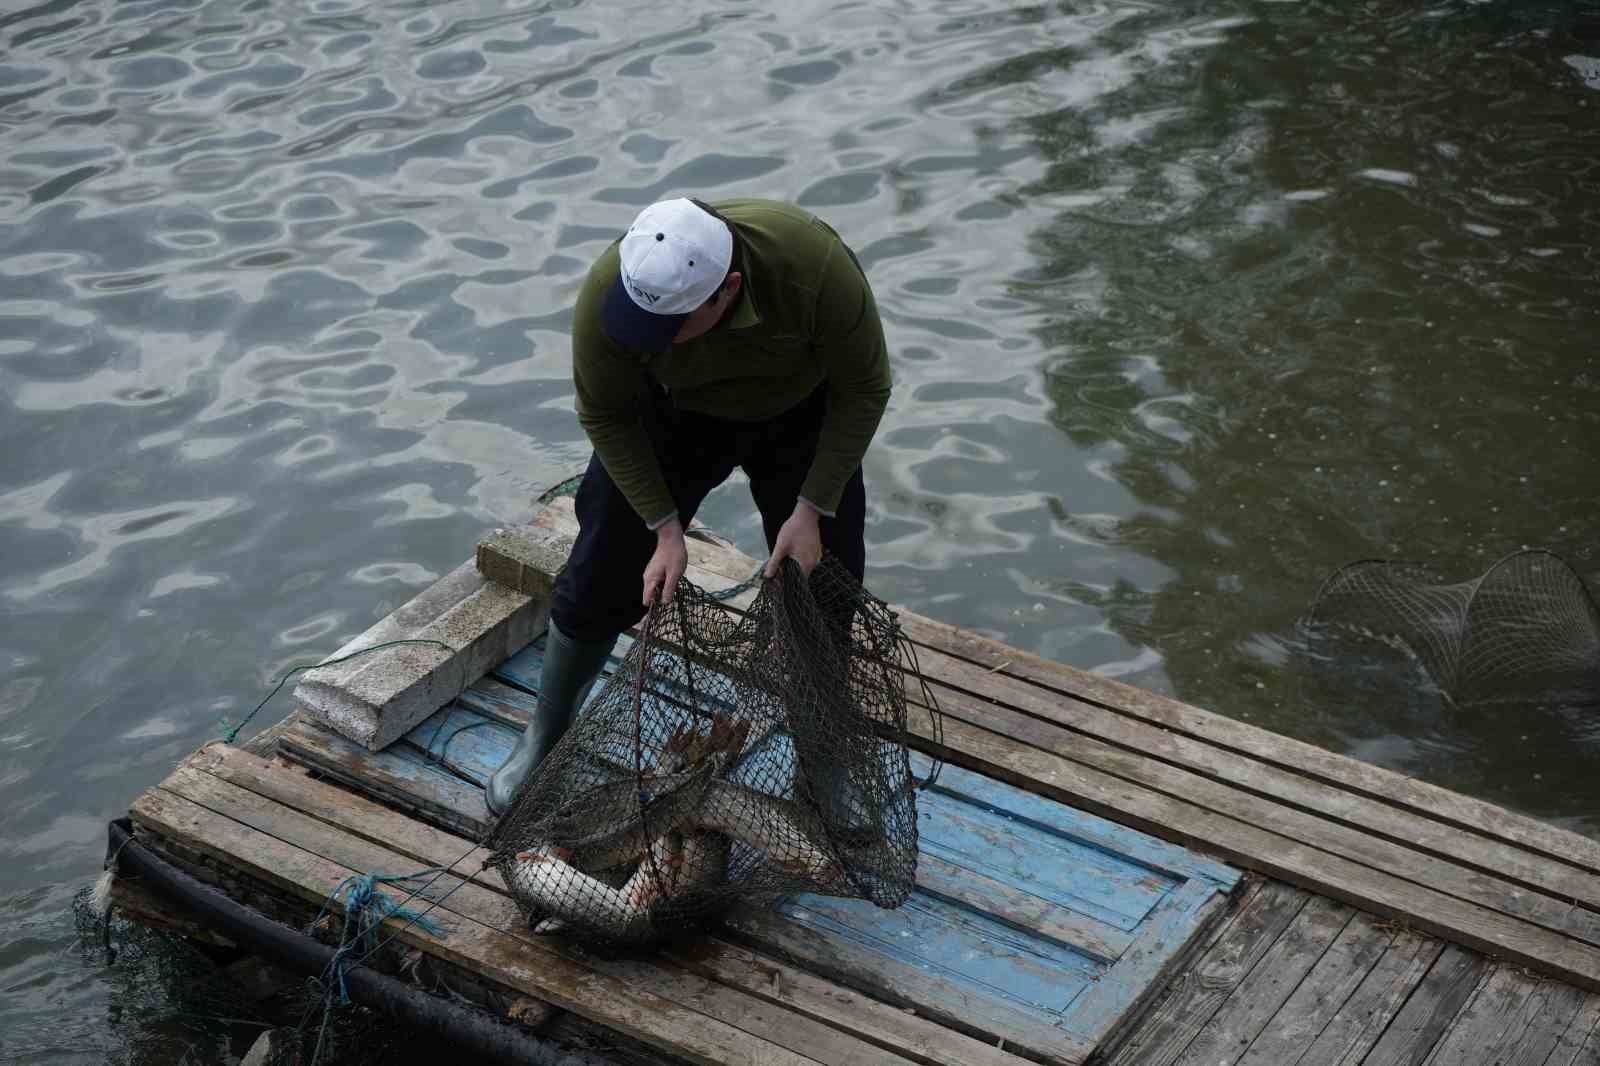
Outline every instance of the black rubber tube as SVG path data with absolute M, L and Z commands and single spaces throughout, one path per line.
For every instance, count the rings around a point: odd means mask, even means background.
M 414 1029 L 450 1042 L 466 1054 L 509 1066 L 615 1066 L 610 1061 L 587 1052 L 568 1051 L 480 1012 L 452 1003 L 359 965 L 345 973 L 346 990 L 353 1001 L 378 1011 Z M 321 975 L 336 952 L 313 938 L 266 917 L 169 864 L 133 839 L 128 818 L 109 822 L 108 862 L 141 879 L 142 883 L 196 915 L 206 925 L 279 966 L 303 975 Z

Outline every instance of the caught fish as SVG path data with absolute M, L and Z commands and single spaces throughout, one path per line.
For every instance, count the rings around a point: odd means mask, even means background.
M 642 937 L 650 931 L 650 909 L 633 901 L 622 891 L 569 865 L 546 848 L 535 852 L 519 852 L 511 869 L 510 887 L 527 903 L 537 908 L 545 916 L 535 931 L 552 932 L 568 926 L 576 928 L 602 926 L 623 938 Z
M 627 882 L 622 886 L 621 891 L 635 904 L 644 906 L 677 893 L 684 860 L 684 840 L 681 833 L 672 831 L 658 838 Z
M 707 734 L 681 725 L 663 745 L 660 771 L 647 771 L 642 780 L 627 778 L 585 792 L 545 826 L 545 835 L 552 855 L 590 871 L 606 871 L 639 859 L 659 840 L 669 835 L 695 813 L 711 780 L 743 746 L 749 732 L 749 723 L 716 715 Z
M 729 838 L 721 833 L 696 833 L 685 837 L 681 864 L 676 885 L 679 894 L 686 895 L 713 891 L 720 887 L 726 875 L 731 851 Z
M 807 877 L 826 887 L 843 879 L 843 870 L 818 841 L 825 837 L 817 818 L 795 803 L 719 778 L 711 783 L 693 823 L 699 828 L 727 834 L 765 853 L 769 865 L 788 873 Z
M 709 760 L 689 771 L 651 777 L 641 781 L 624 780 L 589 791 L 545 826 L 549 850 L 555 857 L 572 861 L 588 870 L 605 871 L 642 857 L 654 840 L 686 822 L 698 808 L 718 766 Z

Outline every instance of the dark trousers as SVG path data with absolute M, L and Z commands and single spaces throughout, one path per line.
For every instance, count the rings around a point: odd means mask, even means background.
M 791 516 L 815 453 L 826 405 L 825 385 L 789 410 L 769 420 L 754 422 L 728 420 L 675 409 L 664 391 L 651 387 L 643 403 L 644 422 L 682 523 L 686 529 L 704 498 L 738 467 L 746 471 L 770 551 L 784 522 Z M 611 479 L 597 455 L 593 454 L 575 500 L 580 532 L 567 565 L 557 583 L 551 616 L 563 633 L 580 640 L 606 640 L 635 624 L 644 616 L 642 575 L 656 547 L 656 534 L 649 530 Z M 849 479 L 835 518 L 819 518 L 822 546 L 860 581 L 864 573 L 865 490 L 859 466 Z

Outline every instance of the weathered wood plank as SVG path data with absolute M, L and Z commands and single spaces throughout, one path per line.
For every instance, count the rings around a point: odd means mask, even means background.
M 1592 874 L 1600 873 L 1600 843 L 1525 815 L 1303 742 L 1119 682 L 1060 664 L 910 612 L 901 613 L 902 624 L 913 640 L 964 658 L 985 669 L 1007 662 L 1004 672 L 1115 712 L 1221 745 L 1431 819 L 1495 839 Z
M 433 883 L 433 894 L 451 893 L 429 917 L 447 912 L 452 931 L 461 918 L 473 920 L 517 942 L 531 965 L 544 969 L 559 960 L 651 992 L 783 1048 L 833 1066 L 862 1066 L 885 1061 L 908 1061 L 788 1010 L 651 960 L 596 956 L 556 941 L 532 936 L 510 899 L 469 882 L 456 889 L 459 879 L 447 873 Z M 191 768 L 183 768 L 168 778 L 162 788 L 249 827 L 353 869 L 392 872 L 399 855 L 337 832 L 297 811 L 263 799 Z M 593 1009 L 579 1012 L 594 1018 Z
M 464 853 L 468 858 L 457 866 L 471 880 L 504 894 L 507 890 L 497 870 L 484 867 L 489 853 L 481 847 L 470 850 L 472 841 L 434 827 L 382 805 L 357 792 L 339 788 L 298 773 L 290 773 L 246 751 L 214 743 L 201 749 L 182 764 L 322 821 L 332 829 L 358 837 L 408 857 L 420 868 L 451 862 Z
M 1600 1066 L 1600 1028 L 1591 1033 L 1585 1045 L 1577 1054 L 1573 1061 L 1573 1066 Z
M 1035 891 L 1042 872 L 1060 872 L 1059 882 L 1050 886 L 1048 902 L 1062 905 L 1120 930 L 1132 930 L 1180 882 L 1177 878 L 1129 863 L 1116 852 L 1078 843 L 1069 831 L 1044 830 L 1014 816 L 1007 808 L 988 810 L 963 802 L 960 796 L 930 788 L 918 796 L 920 850 L 992 880 L 1003 881 Z
M 1265 881 L 1246 898 L 1191 969 L 1174 981 L 1167 994 L 1106 1058 L 1104 1066 L 1171 1066 L 1204 1028 L 1235 989 L 1313 897 L 1283 882 Z
M 1103 977 L 1077 997 L 1066 1026 L 1098 1045 L 1105 1042 L 1126 1026 L 1135 1025 L 1140 1014 L 1172 977 L 1182 972 L 1203 942 L 1209 926 L 1225 912 L 1229 897 L 1209 880 L 1197 879 L 1185 883 L 1163 900 L 1143 925 L 1136 939 Z
M 944 765 L 935 784 L 922 794 L 952 796 L 967 803 L 1026 821 L 1087 845 L 1127 857 L 1173 878 L 1196 878 L 1208 880 L 1224 888 L 1231 888 L 1242 876 L 1240 871 L 1194 851 L 1175 849 L 1116 822 L 1064 807 L 1053 800 L 1048 800 L 955 765 Z M 912 772 L 921 778 L 929 773 L 932 761 L 919 752 L 911 753 Z
M 935 678 L 938 698 L 947 722 L 958 721 L 1007 736 L 1088 766 L 1184 799 L 1240 821 L 1260 827 L 1483 908 L 1505 914 L 1591 945 L 1600 973 L 1600 913 L 1447 860 L 1273 799 L 1271 791 L 1257 792 L 1155 757 L 1170 747 L 1171 736 L 1151 729 L 1151 736 L 1127 738 L 1127 745 L 1115 745 L 1088 734 L 1075 732 L 983 696 L 949 688 Z M 1238 770 L 1242 777 L 1250 776 L 1248 767 Z
M 1057 1027 L 999 996 L 982 998 L 974 994 L 971 971 L 989 965 L 1013 963 L 1004 967 L 1014 972 L 1018 964 L 1033 971 L 1029 989 L 1055 989 L 1060 999 L 1050 1007 L 1063 1008 L 1073 992 L 1087 983 L 1087 971 L 1071 971 L 1071 960 L 1060 955 L 1051 960 L 1009 952 L 1002 931 L 994 931 L 993 958 L 967 958 L 959 976 L 927 958 L 914 958 L 886 943 L 863 944 L 845 924 L 826 913 L 853 902 L 806 896 L 811 905 L 790 902 L 780 913 L 744 913 L 729 919 L 728 928 L 741 942 L 766 954 L 799 959 L 823 976 L 882 998 L 960 1032 L 995 1040 L 994 1033 L 1004 1033 L 1005 1046 L 1042 1062 L 1067 1066 L 1084 1062 L 1093 1050 L 1093 1043 Z M 891 914 L 913 918 L 919 901 L 914 899 Z
M 709 937 L 692 948 L 677 948 L 673 958 L 696 960 L 691 969 L 744 992 L 848 1030 L 873 1044 L 930 1064 L 951 1061 L 928 1049 L 947 1048 L 961 1051 L 960 1061 L 995 1066 L 1021 1066 L 1013 1056 L 991 1051 L 987 1045 L 890 1006 L 866 998 L 718 937 Z M 319 782 L 288 773 L 238 750 L 214 746 L 198 752 L 189 765 L 318 819 L 327 814 L 341 830 L 401 855 L 418 867 L 442 865 L 457 859 L 471 843 Z M 507 890 L 493 869 L 479 869 L 484 852 L 479 848 L 458 868 L 475 882 L 503 894 Z M 773 973 L 779 973 L 778 988 L 772 988 Z
M 373 796 L 402 811 L 411 812 L 427 822 L 476 839 L 485 832 L 490 820 L 481 790 L 427 762 L 419 755 L 409 755 L 401 745 L 374 754 L 310 720 L 302 720 L 279 737 L 280 753 L 354 789 Z
M 1283 1004 L 1270 1024 L 1262 1029 L 1239 1060 L 1240 1066 L 1288 1066 L 1305 1055 L 1391 946 L 1396 934 L 1368 915 L 1356 911 L 1338 937 Z
M 1600 994 L 1590 994 L 1586 995 L 1572 1021 L 1566 1027 L 1543 1066 L 1600 1066 Z
M 916 881 L 918 887 L 935 896 L 988 914 L 1004 922 L 1048 938 L 1106 962 L 1114 961 L 1123 955 L 1134 942 L 1133 936 L 1123 931 L 1072 913 L 1055 903 L 947 862 L 925 851 L 918 858 Z
M 612 977 L 552 952 L 529 952 L 529 944 L 457 911 L 442 917 L 449 928 L 447 935 L 438 938 L 417 926 L 391 919 L 382 926 L 400 943 L 446 959 L 503 986 L 515 988 L 617 1030 L 634 1039 L 706 1066 L 757 1062 L 774 1066 L 813 1066 L 818 1060 L 791 1051 L 643 987 L 639 982 Z M 274 888 L 313 905 L 320 905 L 343 879 L 367 870 L 327 860 L 160 787 L 141 794 L 130 811 L 138 824 L 219 859 Z M 402 858 L 390 855 L 375 865 L 393 865 Z
M 1361 793 L 1331 787 L 1175 732 L 1123 718 L 935 651 L 922 658 L 925 671 L 936 681 L 944 712 L 981 728 L 1012 736 L 1100 769 L 1193 801 L 1232 818 L 1252 823 L 1431 890 L 1448 892 L 1462 900 L 1600 947 L 1600 911 L 1572 904 L 1574 900 L 1600 905 L 1600 877 L 1542 858 L 1523 855 L 1473 833 L 1404 812 Z M 746 572 L 743 558 L 731 561 L 725 550 L 705 546 L 697 562 L 717 561 L 727 573 Z M 1481 939 L 1467 942 L 1494 951 L 1501 946 Z M 1248 863 L 1247 853 L 1234 852 L 1229 857 Z M 1600 952 L 1594 952 L 1595 972 L 1600 974 Z
M 1590 994 L 1564 983 L 1546 982 L 1544 1001 L 1532 1017 L 1520 1041 L 1506 1043 L 1502 1048 L 1501 1066 L 1542 1066 L 1553 1054 L 1567 1027 L 1578 1018 L 1582 1006 Z
M 1574 869 L 1600 875 L 1600 842 L 1491 804 L 1104 677 L 1069 667 L 983 636 L 904 610 L 896 612 L 908 636 L 923 647 L 965 660 L 987 672 L 1000 672 L 1053 692 L 1097 706 L 1108 712 L 1183 734 L 1337 786 L 1329 791 L 1354 795 L 1415 814 L 1421 822 L 1433 821 L 1533 852 L 1559 863 L 1547 876 L 1566 877 Z M 721 588 L 745 579 L 755 561 L 728 546 L 691 540 L 688 548 L 691 563 L 699 570 L 719 576 Z M 536 518 L 534 523 L 571 534 L 577 529 L 570 501 L 558 500 Z M 1544 874 L 1534 884 L 1548 883 Z
M 1452 893 L 1600 945 L 1600 900 L 1600 877 L 1514 849 L 1476 834 L 1424 818 L 1181 734 L 1122 717 L 935 652 L 919 656 L 944 710 L 987 728 L 1018 735 L 1025 721 L 1061 727 L 1065 742 L 1085 755 L 1123 748 L 1195 773 L 1211 796 L 1236 796 L 1235 815 L 1240 804 L 1258 809 L 1262 825 L 1281 831 L 1293 829 L 1301 838 L 1360 861 L 1369 861 L 1422 884 L 1449 885 Z
M 1362 1060 L 1363 1066 L 1419 1066 L 1457 1016 L 1463 1006 L 1495 966 L 1483 955 L 1449 944 L 1442 952 L 1380 1038 Z
M 1350 907 L 1317 895 L 1308 901 L 1297 916 L 1233 990 L 1231 994 L 1175 1061 L 1181 1064 L 1231 1066 L 1265 1028 L 1347 926 L 1354 913 Z
M 1399 930 L 1368 973 L 1306 1049 L 1295 1066 L 1355 1066 L 1362 1061 L 1433 965 L 1445 946 L 1444 941 L 1407 930 Z M 1370 916 L 1358 914 L 1356 921 L 1371 923 Z M 1285 1064 L 1295 1062 L 1292 1056 L 1282 1060 Z M 1293 1031 L 1293 1022 L 1284 1022 Z
M 1424 1066 L 1460 1066 L 1499 1061 L 1498 1053 L 1506 1042 L 1520 1039 L 1528 1024 L 1527 1009 L 1530 1003 L 1537 1009 L 1544 997 L 1541 979 L 1529 976 L 1515 968 L 1501 965 L 1495 967 L 1451 1023 L 1424 1061 Z
M 1024 1061 L 992 1045 L 865 996 L 801 968 L 720 939 L 702 945 L 667 948 L 665 958 L 723 984 L 733 985 L 843 1029 L 847 1029 L 928 1066 L 962 1063 L 966 1066 L 1024 1066 Z
M 1109 817 L 1162 838 L 1197 844 L 1243 865 L 1475 948 L 1539 969 L 1590 990 L 1600 990 L 1600 948 L 1354 862 L 1301 841 L 1188 802 L 1178 784 L 1170 794 L 1077 762 L 1062 754 L 1032 746 L 1009 736 L 976 728 L 957 718 L 946 718 L 943 745 L 936 744 L 923 725 L 913 722 L 918 747 L 942 758 L 1058 800 Z M 1142 771 L 1151 764 L 1132 752 L 1117 757 Z

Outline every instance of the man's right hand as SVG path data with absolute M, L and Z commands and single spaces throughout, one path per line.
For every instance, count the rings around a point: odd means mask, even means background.
M 686 570 L 687 554 L 682 525 L 678 519 L 674 518 L 656 529 L 657 545 L 655 551 L 643 573 L 643 605 L 648 606 L 654 602 L 658 594 L 663 604 L 671 603 L 676 586 Z

